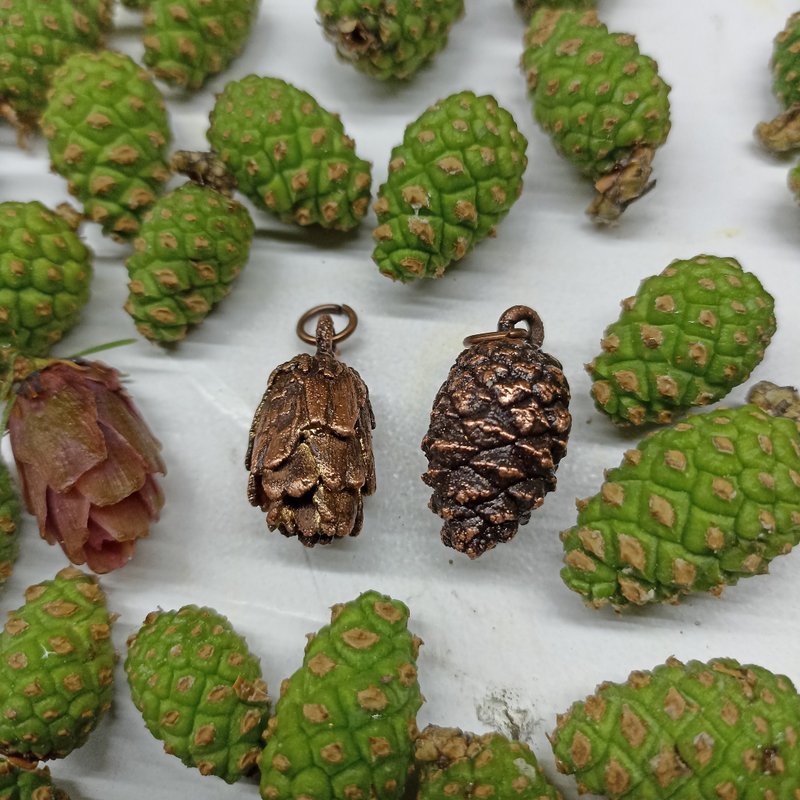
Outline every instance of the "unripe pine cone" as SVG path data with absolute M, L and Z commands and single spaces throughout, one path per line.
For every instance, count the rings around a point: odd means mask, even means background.
M 800 698 L 790 679 L 757 666 L 743 665 L 729 658 L 683 663 L 673 658 L 651 671 L 633 671 L 625 684 L 602 683 L 596 692 L 558 717 L 558 726 L 550 737 L 559 771 L 576 776 L 579 793 L 599 795 L 614 800 L 796 800 L 800 785 Z
M 4 462 L 0 461 L 0 589 L 4 586 L 7 580 L 11 575 L 18 555 L 19 547 L 18 531 L 20 512 L 20 505 L 12 479 L 8 469 Z
M 421 444 L 430 464 L 422 479 L 434 489 L 429 506 L 445 520 L 441 533 L 443 543 L 474 558 L 515 536 L 519 525 L 528 523 L 531 511 L 541 505 L 546 494 L 556 488 L 555 470 L 565 453 L 571 425 L 569 387 L 558 360 L 540 350 L 544 334 L 538 315 L 530 309 L 520 305 L 504 312 L 496 332 L 470 337 L 434 401 L 430 427 Z M 524 319 L 532 326 L 528 333 L 513 326 Z
M 8 760 L 0 758 L 0 800 L 71 800 L 66 792 L 53 785 L 49 769 L 45 767 L 36 769 L 29 769 L 23 768 Z
M 594 608 L 610 603 L 615 609 L 664 602 L 676 603 L 686 593 L 707 591 L 716 594 L 743 578 L 766 573 L 772 559 L 790 552 L 800 541 L 800 402 L 795 391 L 762 382 L 751 391 L 751 404 L 694 415 L 672 427 L 656 431 L 627 453 L 621 466 L 609 471 L 598 495 L 579 502 L 577 525 L 562 533 L 566 565 L 561 574 L 566 584 Z
M 111 704 L 116 655 L 111 637 L 112 618 L 106 606 L 105 596 L 96 579 L 72 567 L 60 571 L 54 579 L 27 588 L 23 607 L 11 612 L 0 636 L 0 754 L 34 764 L 39 761 L 65 757 L 85 742 Z
M 269 701 L 258 658 L 251 654 L 244 639 L 235 632 L 227 619 L 212 609 L 189 605 L 175 611 L 156 611 L 148 615 L 140 629 L 129 638 L 125 668 L 134 704 L 142 714 L 148 730 L 164 744 L 165 752 L 178 757 L 187 767 L 195 767 L 204 775 L 216 775 L 231 784 L 254 771 L 261 749 L 261 736 L 269 714 Z

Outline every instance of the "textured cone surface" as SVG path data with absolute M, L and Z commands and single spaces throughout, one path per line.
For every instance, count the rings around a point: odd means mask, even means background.
M 355 799 L 394 800 L 402 797 L 413 759 L 413 742 L 417 735 L 416 714 L 423 701 L 417 680 L 416 659 L 420 641 L 407 631 L 408 609 L 401 603 L 370 590 L 356 600 L 333 608 L 332 621 L 308 641 L 303 666 L 284 684 L 275 714 L 267 728 L 267 743 L 260 760 L 262 798 L 268 800 L 351 800 Z
M 42 129 L 47 139 L 53 169 L 68 180 L 70 192 L 83 203 L 87 217 L 102 225 L 104 233 L 124 240 L 137 234 L 141 217 L 155 202 L 170 174 L 165 160 L 170 131 L 163 98 L 145 71 L 127 56 L 111 51 L 96 54 L 82 53 L 71 57 L 56 71 L 48 105 L 42 117 Z
M 421 445 L 430 465 L 422 479 L 434 490 L 428 506 L 445 520 L 441 534 L 443 543 L 474 558 L 515 536 L 519 525 L 528 523 L 531 511 L 541 505 L 546 494 L 556 488 L 556 469 L 566 450 L 571 421 L 568 406 L 570 397 L 568 384 L 558 361 L 524 341 L 508 339 L 477 344 L 462 352 L 434 400 L 430 427 Z
M 656 62 L 640 53 L 634 37 L 628 34 L 611 33 L 592 10 L 565 10 L 543 7 L 534 14 L 526 35 L 523 63 L 536 120 L 552 140 L 558 152 L 598 184 L 600 195 L 614 191 L 615 175 L 623 185 L 616 209 L 608 211 L 610 219 L 650 186 L 649 180 L 651 153 L 666 140 L 670 128 L 669 87 L 658 75 Z M 634 186 L 629 190 L 624 186 L 632 169 Z M 642 162 L 641 175 L 637 174 L 637 162 Z
M 549 782 L 543 773 L 533 753 L 528 746 L 495 733 L 477 736 L 454 729 L 446 729 L 430 726 L 422 732 L 415 744 L 419 781 L 417 800 L 480 800 L 486 798 L 525 800 L 561 800 L 561 795 Z
M 0 588 L 2 588 L 12 573 L 19 549 L 18 530 L 20 511 L 20 504 L 8 469 L 4 463 L 0 460 Z
M 776 36 L 772 55 L 773 91 L 786 111 L 770 122 L 762 123 L 757 126 L 756 132 L 761 141 L 768 149 L 778 153 L 789 151 L 800 147 L 800 120 L 798 116 L 800 101 L 800 11 L 790 16 L 783 31 Z
M 186 606 L 177 611 L 151 612 L 138 632 L 129 639 L 125 666 L 133 701 L 142 714 L 148 730 L 164 743 L 165 751 L 180 758 L 186 766 L 195 767 L 204 775 L 217 775 L 230 784 L 256 769 L 262 733 L 269 715 L 269 702 L 259 660 L 249 652 L 246 641 L 236 633 L 227 619 L 211 609 Z
M 167 83 L 191 90 L 199 89 L 208 78 L 225 70 L 243 48 L 257 14 L 259 0 L 151 0 L 143 6 L 145 10 L 144 63 L 151 68 L 156 76 Z
M 379 224 L 373 235 L 377 243 L 372 257 L 384 275 L 404 282 L 424 277 L 439 278 L 453 261 L 461 260 L 479 241 L 495 233 L 495 227 L 505 216 L 521 193 L 523 175 L 527 166 L 527 141 L 510 114 L 491 96 L 477 96 L 470 91 L 450 96 L 428 109 L 405 130 L 403 143 L 392 151 L 388 181 L 381 186 L 375 207 Z
M 371 192 L 371 169 L 369 163 L 357 157 L 354 142 L 346 134 L 338 116 L 322 108 L 311 95 L 279 79 L 251 75 L 241 80 L 229 83 L 219 97 L 210 116 L 211 126 L 207 135 L 211 145 L 236 178 L 239 189 L 258 207 L 276 215 L 283 221 L 344 231 L 356 228 L 368 209 Z
M 28 770 L 19 768 L 7 760 L 0 758 L 0 800 L 69 800 L 69 796 L 64 792 L 53 785 L 49 769 L 45 768 Z
M 798 748 L 800 701 L 790 679 L 757 666 L 741 665 L 732 659 L 715 659 L 707 663 L 692 661 L 685 665 L 672 658 L 651 672 L 633 672 L 625 684 L 601 683 L 595 695 L 573 705 L 559 720 L 551 740 L 560 771 L 576 776 L 580 791 L 620 800 L 795 800 L 800 782 L 800 752 Z
M 347 0 L 317 0 L 317 12 L 326 36 L 336 47 L 338 54 L 364 72 L 381 80 L 410 78 L 446 46 L 450 29 L 465 11 L 463 0 Z
M 733 410 L 719 410 L 693 416 L 673 427 L 655 432 L 627 454 L 621 466 L 609 471 L 599 494 L 579 503 L 577 525 L 562 534 L 566 556 L 562 577 L 570 588 L 583 595 L 588 603 L 597 606 L 609 603 L 617 607 L 677 600 L 683 593 L 709 591 L 718 594 L 726 584 L 735 584 L 740 578 L 766 573 L 770 560 L 787 553 L 800 541 L 800 434 L 795 420 L 770 416 L 752 404 Z
M 111 705 L 115 656 L 111 637 L 111 619 L 105 604 L 105 597 L 96 579 L 70 567 L 60 571 L 53 580 L 30 587 L 25 593 L 26 605 L 10 613 L 0 638 L 0 753 L 33 762 L 64 757 L 83 744 Z
M 79 321 L 81 309 L 89 299 L 92 274 L 92 253 L 63 219 L 38 202 L 22 203 L 0 202 L 0 344 L 9 345 L 28 356 L 46 356 L 53 345 Z
M 314 356 L 302 354 L 273 370 L 251 428 L 245 467 L 249 470 L 248 497 L 251 503 L 265 510 L 270 531 L 277 529 L 287 537 L 296 536 L 303 545 L 327 544 L 339 538 L 358 535 L 363 523 L 363 496 L 375 492 L 376 483 L 371 431 L 375 425 L 367 387 L 356 371 L 342 363 L 330 352 L 319 351 Z
M 247 262 L 255 228 L 248 212 L 241 204 L 211 189 L 189 183 L 160 199 L 146 216 L 134 244 L 135 253 L 127 260 L 130 293 L 125 308 L 133 318 L 140 333 L 153 342 L 173 342 L 184 338 L 190 326 L 201 323 L 215 305 L 228 294 L 234 281 Z
M 776 329 L 773 300 L 753 274 L 744 271 L 735 259 L 701 255 L 689 260 L 674 262 L 659 275 L 643 280 L 636 296 L 623 301 L 620 319 L 608 328 L 602 341 L 603 352 L 587 368 L 593 380 L 592 394 L 598 409 L 609 415 L 616 424 L 639 425 L 652 422 L 665 424 L 692 407 L 716 402 L 749 377 L 753 369 L 760 363 Z
M 18 127 L 23 131 L 35 127 L 46 102 L 46 95 L 56 69 L 71 53 L 95 49 L 102 45 L 104 33 L 110 22 L 111 0 L 0 0 L 0 40 L 4 44 L 0 53 L 0 107 L 8 105 L 16 116 Z

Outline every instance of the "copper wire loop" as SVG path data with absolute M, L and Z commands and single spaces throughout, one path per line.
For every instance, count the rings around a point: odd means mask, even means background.
M 296 328 L 297 335 L 304 342 L 313 345 L 317 343 L 316 335 L 309 333 L 306 329 L 306 324 L 315 317 L 325 314 L 345 315 L 348 320 L 346 327 L 341 331 L 335 334 L 332 339 L 332 343 L 337 343 L 349 338 L 356 329 L 358 322 L 357 313 L 347 304 L 323 304 L 314 307 L 305 312 L 298 322 Z
M 467 347 L 481 343 L 509 339 L 524 339 L 537 348 L 542 345 L 544 338 L 544 327 L 540 317 L 534 310 L 526 306 L 519 305 L 507 309 L 499 319 L 497 331 L 475 334 L 464 339 L 462 344 Z M 524 322 L 528 325 L 527 329 L 515 327 L 519 322 Z

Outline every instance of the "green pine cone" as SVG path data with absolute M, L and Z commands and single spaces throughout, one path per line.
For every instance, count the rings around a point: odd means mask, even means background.
M 693 407 L 714 403 L 745 381 L 760 362 L 776 328 L 773 298 L 764 289 L 756 276 L 744 271 L 736 259 L 700 255 L 688 260 L 676 260 L 658 276 L 649 277 L 642 282 L 636 295 L 623 301 L 619 320 L 607 328 L 601 344 L 603 352 L 586 367 L 593 380 L 592 392 L 597 408 L 620 425 L 640 425 L 652 422 L 664 424 Z
M 72 567 L 60 571 L 53 580 L 30 587 L 25 593 L 25 605 L 10 613 L 0 638 L 0 754 L 33 762 L 65 757 L 85 742 L 111 704 L 113 691 L 113 671 L 116 658 L 110 636 L 112 619 L 105 604 L 105 597 L 96 579 Z
M 155 202 L 170 174 L 165 160 L 170 131 L 163 98 L 145 71 L 127 56 L 113 51 L 81 53 L 70 57 L 55 73 L 48 105 L 42 117 L 42 129 L 47 139 L 53 169 L 68 180 L 70 192 L 83 202 L 86 216 L 102 225 L 104 233 L 120 239 L 130 239 L 137 233 L 142 216 Z
M 677 601 L 688 592 L 721 592 L 724 586 L 736 584 L 740 578 L 766 573 L 771 560 L 790 551 L 800 540 L 800 425 L 791 418 L 774 417 L 751 404 L 732 410 L 722 409 L 695 415 L 671 428 L 659 430 L 644 439 L 636 449 L 627 452 L 620 467 L 610 470 L 598 495 L 578 503 L 579 512 L 576 526 L 562 533 L 566 566 L 560 574 L 569 588 L 583 595 L 587 604 L 597 607 L 609 603 L 616 608 Z
M 0 203 L 0 344 L 9 345 L 28 356 L 46 356 L 53 345 L 78 323 L 82 308 L 89 300 L 92 275 L 92 254 L 67 221 L 38 202 L 27 203 L 11 202 Z
M 316 9 L 325 35 L 336 47 L 338 55 L 365 73 L 381 80 L 410 78 L 446 46 L 451 27 L 464 14 L 464 0 L 337 0 L 317 0 Z
M 714 659 L 706 663 L 691 661 L 686 665 L 673 658 L 649 672 L 632 672 L 625 684 L 604 683 L 589 697 L 558 718 L 558 726 L 550 738 L 560 771 L 576 776 L 579 792 L 603 795 L 611 800 L 760 800 L 795 800 L 800 782 L 800 699 L 790 679 L 757 666 L 743 665 L 732 659 Z
M 218 97 L 210 116 L 211 126 L 207 135 L 210 144 L 237 180 L 239 190 L 260 208 L 277 216 L 284 222 L 305 225 L 317 224 L 324 228 L 345 231 L 356 228 L 367 211 L 371 192 L 371 169 L 369 163 L 358 158 L 338 116 L 322 108 L 311 95 L 279 79 L 251 75 L 241 80 L 229 83 Z
M 193 91 L 201 88 L 209 78 L 225 70 L 243 49 L 257 15 L 259 0 L 149 0 L 139 6 L 145 9 L 144 62 L 158 78 L 169 84 Z
M 267 727 L 267 743 L 261 757 L 261 795 L 264 800 L 397 800 L 402 797 L 413 760 L 413 742 L 417 735 L 416 714 L 423 700 L 417 680 L 416 659 L 420 641 L 408 632 L 407 623 L 409 612 L 404 604 L 370 590 L 354 601 L 333 607 L 331 623 L 309 639 L 303 665 L 283 686 L 275 715 Z
M 46 104 L 46 95 L 56 69 L 70 54 L 84 50 L 94 50 L 102 47 L 105 33 L 110 26 L 112 5 L 112 0 L 1 0 L 0 5 L 0 40 L 3 44 L 0 54 L 0 115 L 12 121 L 22 136 L 38 125 L 39 117 Z
M 18 531 L 20 512 L 20 503 L 8 469 L 4 462 L 0 461 L 0 589 L 4 586 L 11 574 L 18 555 L 19 546 Z
M 418 800 L 482 800 L 487 798 L 515 800 L 561 800 L 561 795 L 547 780 L 530 748 L 522 742 L 512 741 L 497 733 L 476 736 L 459 730 L 427 726 L 415 743 L 419 783 Z
M 69 796 L 63 791 L 53 785 L 50 773 L 46 767 L 39 769 L 23 769 L 0 757 L 0 800 L 69 800 Z
M 155 612 L 148 615 L 139 631 L 129 638 L 125 667 L 134 704 L 141 712 L 148 730 L 163 743 L 165 751 L 180 758 L 186 766 L 195 767 L 204 775 L 215 775 L 232 784 L 254 770 L 261 750 L 261 738 L 269 713 L 269 702 L 259 660 L 249 652 L 246 641 L 236 633 L 227 619 L 211 609 L 189 605 L 177 611 Z
M 587 211 L 599 222 L 614 222 L 627 206 L 651 187 L 652 160 L 656 149 L 665 142 L 670 128 L 669 86 L 659 77 L 656 62 L 640 53 L 634 37 L 628 34 L 611 33 L 598 19 L 595 10 L 574 10 L 543 7 L 534 14 L 526 34 L 523 64 L 536 121 L 550 136 L 558 152 L 594 181 L 598 195 Z
M 775 39 L 772 58 L 773 82 L 773 90 L 785 111 L 769 122 L 760 123 L 756 128 L 756 134 L 766 148 L 775 153 L 783 153 L 800 147 L 800 11 L 790 16 L 783 31 Z
M 506 215 L 521 193 L 526 165 L 527 140 L 519 130 L 512 116 L 490 96 L 477 97 L 473 92 L 465 91 L 451 96 L 431 107 L 406 129 L 402 144 L 393 149 L 387 182 L 381 186 L 375 206 L 379 224 L 373 235 L 377 242 L 372 258 L 386 277 L 405 282 L 424 277 L 440 278 L 450 264 L 461 259 L 481 240 L 494 234 L 497 225 Z
M 201 323 L 215 305 L 228 294 L 234 281 L 247 262 L 254 233 L 253 223 L 246 207 L 212 189 L 189 183 L 161 198 L 145 217 L 134 243 L 135 251 L 127 261 L 130 294 L 124 309 L 133 317 L 138 331 L 149 340 L 164 343 L 178 341 L 186 337 L 189 327 Z

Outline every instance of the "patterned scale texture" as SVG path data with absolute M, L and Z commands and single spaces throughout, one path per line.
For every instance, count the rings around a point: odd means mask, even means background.
M 603 683 L 587 700 L 575 703 L 567 713 L 559 717 L 558 726 L 550 738 L 560 771 L 575 775 L 580 793 L 598 794 L 614 800 L 796 800 L 800 795 L 800 752 L 798 748 L 800 701 L 792 681 L 758 666 L 742 665 L 729 657 L 685 664 L 673 658 L 649 672 L 632 672 L 625 684 Z
M 110 51 L 96 53 L 83 53 L 72 56 L 57 71 L 54 77 L 54 88 L 42 118 L 42 129 L 47 139 L 53 169 L 67 179 L 70 192 L 80 199 L 89 218 L 102 225 L 104 233 L 120 239 L 130 239 L 137 233 L 142 216 L 155 202 L 170 174 L 165 158 L 171 135 L 163 98 L 145 71 L 126 55 Z
M 241 80 L 229 83 L 218 97 L 210 116 L 211 126 L 207 134 L 210 144 L 236 178 L 239 189 L 258 207 L 276 215 L 284 222 L 306 225 L 317 224 L 324 228 L 345 231 L 356 228 L 368 209 L 371 192 L 371 166 L 356 155 L 354 142 L 346 135 L 340 117 L 321 107 L 311 95 L 279 79 L 251 75 Z
M 488 798 L 515 800 L 561 800 L 561 795 L 549 782 L 540 767 L 534 754 L 526 744 L 508 739 L 500 734 L 492 733 L 478 736 L 455 729 L 444 729 L 429 725 L 422 733 L 415 743 L 419 783 L 418 800 L 484 800 Z
M 89 300 L 92 275 L 92 254 L 65 220 L 36 201 L 27 203 L 7 202 L 0 204 L 0 344 L 9 345 L 29 356 L 46 356 L 54 344 L 79 321 L 81 309 Z
M 258 658 L 251 654 L 244 639 L 235 632 L 227 619 L 212 609 L 188 605 L 177 611 L 157 611 L 148 615 L 139 631 L 129 638 L 125 668 L 134 704 L 141 712 L 148 730 L 163 743 L 165 751 L 179 758 L 186 766 L 195 767 L 204 775 L 217 775 L 230 784 L 254 771 L 261 748 L 261 736 L 267 721 L 270 705 Z
M 25 605 L 10 613 L 0 638 L 0 753 L 32 762 L 64 757 L 85 742 L 111 704 L 113 691 L 113 672 L 116 658 L 111 637 L 111 618 L 106 607 L 105 597 L 96 579 L 72 567 L 60 571 L 54 579 L 28 588 L 25 593 Z
M 556 489 L 556 468 L 565 454 L 571 424 L 569 387 L 558 360 L 521 340 L 507 339 L 477 344 L 462 352 L 434 400 L 430 427 L 421 445 L 430 465 L 422 480 L 434 489 L 429 506 L 445 520 L 441 533 L 443 543 L 474 558 L 515 536 L 519 525 L 528 523 L 531 511 L 541 505 L 546 494 Z
M 673 262 L 659 275 L 643 280 L 636 296 L 623 300 L 620 319 L 608 328 L 602 341 L 603 352 L 586 367 L 593 379 L 592 394 L 598 409 L 609 415 L 614 422 L 623 425 L 640 425 L 653 422 L 666 424 L 692 407 L 714 403 L 747 379 L 763 358 L 765 349 L 776 330 L 773 298 L 765 290 L 756 276 L 744 271 L 736 259 L 701 255 L 691 259 Z
M 384 276 L 405 282 L 424 277 L 439 278 L 452 262 L 460 260 L 480 241 L 495 234 L 495 229 L 521 194 L 526 163 L 527 141 L 510 114 L 491 96 L 477 96 L 471 92 L 461 92 L 435 104 L 406 129 L 402 145 L 393 148 L 387 182 L 381 186 L 375 206 L 379 224 L 373 233 L 376 243 L 373 258 Z
M 464 13 L 464 0 L 317 0 L 317 12 L 326 37 L 335 45 L 340 58 L 352 63 L 360 70 L 380 80 L 410 78 L 446 46 L 451 27 Z
M 578 525 L 562 533 L 566 565 L 561 574 L 567 585 L 596 607 L 610 602 L 615 608 L 676 600 L 683 594 L 705 590 L 719 595 L 725 585 L 737 583 L 740 578 L 766 573 L 771 559 L 789 552 L 800 540 L 800 436 L 797 421 L 771 416 L 751 404 L 734 410 L 718 410 L 693 416 L 673 427 L 655 432 L 626 454 L 621 466 L 608 472 L 599 494 L 578 503 Z
M 4 462 L 0 461 L 0 588 L 2 588 L 12 573 L 19 549 L 18 529 L 20 514 L 20 503 L 9 471 Z
M 134 243 L 134 253 L 127 261 L 130 294 L 125 309 L 134 319 L 138 331 L 152 342 L 173 342 L 185 338 L 190 327 L 203 321 L 215 305 L 229 293 L 235 280 L 247 262 L 254 233 L 254 226 L 246 207 L 212 189 L 188 183 L 175 191 L 161 198 L 145 217 Z
M 110 26 L 111 0 L 0 0 L 0 40 L 4 44 L 0 53 L 0 114 L 7 116 L 1 107 L 8 105 L 16 116 L 18 126 L 24 131 L 36 126 L 40 114 L 46 103 L 46 95 L 56 67 L 75 51 L 98 49 L 103 43 L 105 33 Z
M 611 172 L 620 164 L 625 162 L 636 147 L 646 145 L 656 148 L 665 141 L 670 128 L 669 87 L 658 75 L 656 62 L 640 53 L 634 37 L 628 34 L 612 33 L 599 21 L 594 10 L 562 10 L 545 7 L 534 14 L 526 35 L 523 62 L 536 120 L 552 140 L 557 150 L 589 177 L 596 179 Z
M 800 102 L 800 12 L 796 12 L 788 18 L 785 28 L 775 38 L 772 61 L 773 75 L 773 90 L 783 106 L 788 109 L 793 105 Z
M 332 608 L 332 622 L 309 639 L 302 667 L 283 684 L 276 711 L 267 728 L 266 746 L 261 757 L 261 797 L 268 800 L 395 800 L 403 797 L 407 779 L 413 763 L 413 743 L 417 735 L 416 714 L 423 700 L 417 680 L 416 659 L 421 641 L 407 631 L 408 610 L 404 604 L 370 590 L 354 601 Z
M 259 5 L 258 0 L 152 0 L 145 7 L 144 63 L 151 68 L 156 77 L 172 85 L 191 90 L 198 90 L 211 77 L 225 70 L 243 48 L 256 18 Z
M 0 800 L 69 800 L 69 796 L 64 791 L 53 785 L 50 773 L 47 767 L 39 769 L 23 769 L 7 760 L 0 758 Z

